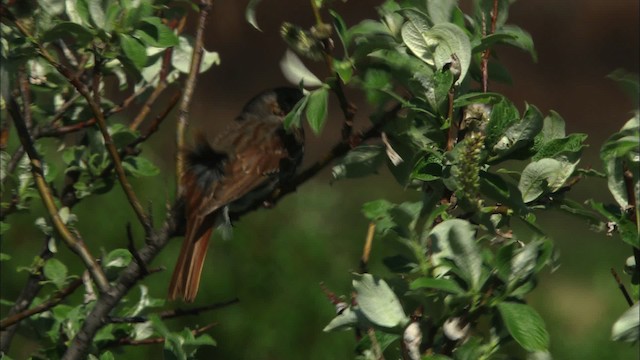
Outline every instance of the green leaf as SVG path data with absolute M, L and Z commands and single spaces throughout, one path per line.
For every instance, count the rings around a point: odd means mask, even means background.
M 442 105 L 448 98 L 449 91 L 453 83 L 453 74 L 449 71 L 437 71 L 428 78 L 423 78 L 417 74 L 415 77 L 422 85 L 424 90 L 424 94 L 429 104 L 434 111 L 438 111 Z
M 88 24 L 89 15 L 87 5 L 85 1 L 69 0 L 65 0 L 65 7 L 66 13 L 70 20 L 75 23 L 81 25 Z
M 345 56 L 348 57 L 348 45 L 346 41 L 348 39 L 346 38 L 348 29 L 346 24 L 344 20 L 337 12 L 332 9 L 328 9 L 331 16 L 333 25 L 336 32 L 343 46 Z
M 129 145 L 136 140 L 138 136 L 136 132 L 123 124 L 119 123 L 111 125 L 108 129 L 113 141 L 114 145 L 118 148 L 123 148 Z
M 149 1 L 125 0 L 120 2 L 122 2 L 125 9 L 124 13 L 125 15 L 122 21 L 122 27 L 125 29 L 129 29 L 132 27 L 136 27 L 141 18 L 147 17 L 152 15 L 154 10 L 153 3 Z
M 133 64 L 136 68 L 141 69 L 146 65 L 147 59 L 146 48 L 139 40 L 135 38 L 130 35 L 124 34 L 120 34 L 120 44 L 125 55 Z
M 634 117 L 625 123 L 621 130 L 610 137 L 603 145 L 600 151 L 600 156 L 605 165 L 608 181 L 608 186 L 610 191 L 618 204 L 624 208 L 630 203 L 626 193 L 626 186 L 624 178 L 624 163 L 627 162 L 627 166 L 632 172 L 640 166 L 639 162 L 640 154 L 640 114 L 636 113 Z M 640 176 L 636 175 L 634 187 L 640 188 Z M 635 190 L 637 195 L 639 190 Z
M 105 14 L 103 8 L 103 0 L 86 0 L 88 8 L 89 13 L 93 22 L 98 29 L 103 29 L 105 26 Z
M 360 145 L 347 153 L 345 157 L 338 161 L 336 165 L 332 169 L 332 175 L 334 180 L 338 180 L 348 178 L 357 178 L 377 173 L 379 167 L 385 159 L 385 150 L 383 146 L 377 145 Z
M 611 209 L 596 201 L 590 200 L 590 204 L 593 209 L 606 218 L 617 225 L 617 229 L 623 241 L 636 248 L 640 248 L 640 237 L 636 225 L 625 216 L 620 210 L 620 208 Z
M 159 168 L 153 164 L 150 160 L 139 156 L 134 157 L 127 157 L 122 163 L 123 167 L 127 172 L 135 177 L 146 176 L 157 176 L 160 172 Z
M 492 109 L 490 115 L 490 119 L 485 129 L 487 138 L 485 142 L 487 148 L 493 148 L 494 146 L 503 135 L 507 128 L 518 121 L 520 117 L 519 112 L 512 102 L 505 98 L 502 98 L 502 100 L 495 104 Z
M 292 126 L 297 127 L 301 127 L 301 120 L 304 109 L 306 108 L 309 97 L 306 95 L 301 99 L 285 117 L 283 122 L 285 129 L 289 129 Z
M 558 139 L 564 138 L 566 136 L 565 131 L 565 122 L 563 118 L 556 112 L 552 110 L 548 116 L 543 120 L 543 129 L 539 135 L 543 144 L 553 140 Z
M 451 21 L 452 14 L 458 2 L 457 0 L 438 0 L 434 1 L 427 1 L 427 11 L 431 20 L 434 24 L 447 23 Z
M 420 159 L 416 164 L 413 169 L 411 174 L 411 178 L 423 181 L 431 181 L 436 180 L 442 177 L 443 166 L 442 163 L 442 157 L 434 154 L 428 154 Z
M 504 40 L 504 42 L 518 48 L 522 49 L 530 54 L 534 62 L 537 62 L 537 53 L 535 49 L 531 35 L 527 32 L 519 27 L 514 25 L 505 25 L 496 30 L 496 34 L 505 34 L 510 37 Z
M 60 261 L 54 258 L 47 260 L 44 266 L 43 271 L 46 278 L 54 283 L 54 284 L 58 289 L 62 289 L 66 283 L 67 273 L 67 267 Z
M 409 285 L 411 290 L 422 289 L 424 288 L 442 290 L 454 294 L 463 294 L 464 290 L 453 280 L 445 278 L 433 278 L 421 277 L 413 281 Z
M 544 158 L 552 158 L 560 160 L 565 159 L 574 161 L 579 159 L 583 149 L 585 146 L 584 142 L 587 138 L 587 134 L 573 133 L 566 137 L 551 140 L 542 145 L 536 154 L 531 159 L 535 161 Z
M 534 139 L 538 133 L 542 130 L 543 124 L 542 114 L 535 106 L 527 104 L 527 107 L 523 119 L 507 128 L 492 149 L 493 149 L 499 158 L 503 158 L 507 155 L 529 144 L 533 144 Z
M 537 259 L 541 242 L 533 241 L 517 251 L 511 259 L 511 267 L 509 277 L 509 288 L 515 285 L 519 282 L 525 279 L 534 272 L 537 264 Z
M 499 203 L 505 204 L 520 216 L 524 216 L 529 212 L 523 200 L 522 194 L 516 185 L 503 179 L 500 175 L 481 171 L 480 174 L 480 189 L 481 193 L 495 200 Z
M 635 103 L 636 107 L 639 105 L 640 100 L 640 80 L 637 74 L 631 73 L 623 69 L 618 69 L 607 75 L 607 77 L 617 82 L 620 87 L 624 90 Z
M 475 240 L 475 229 L 469 222 L 461 219 L 449 219 L 435 226 L 429 234 L 429 238 L 432 239 L 433 252 L 432 259 L 435 266 L 444 265 L 443 258 L 451 258 L 472 290 L 477 291 L 481 288 L 482 268 L 482 256 Z
M 400 339 L 400 335 L 396 334 L 391 334 L 380 331 L 375 331 L 374 335 L 377 347 L 383 352 L 393 343 Z M 356 353 L 363 353 L 373 347 L 371 336 L 363 336 L 361 340 L 357 343 L 356 348 Z
M 311 92 L 308 97 L 308 100 L 306 108 L 306 118 L 311 128 L 316 134 L 320 133 L 327 117 L 328 99 L 328 88 L 322 86 L 321 88 Z
M 147 17 L 142 19 L 139 28 L 134 32 L 134 36 L 140 40 L 146 45 L 161 48 L 165 48 L 178 45 L 179 43 L 178 37 L 170 28 L 163 24 L 161 19 L 157 17 Z
M 115 358 L 113 354 L 109 351 L 105 351 L 100 354 L 100 360 L 115 360 Z
M 93 40 L 94 34 L 87 28 L 77 23 L 71 22 L 60 22 L 44 33 L 41 39 L 42 42 L 49 42 L 54 41 L 70 36 L 76 40 L 76 47 L 84 47 Z
M 0 221 L 0 235 L 4 234 L 5 233 L 11 228 L 11 224 L 7 223 L 3 221 Z
M 260 31 L 262 31 L 258 25 L 256 17 L 256 9 L 261 0 L 250 0 L 248 4 L 246 9 L 245 14 L 246 21 L 250 24 L 256 29 Z
M 510 302 L 503 302 L 496 305 L 507 329 L 513 338 L 527 351 L 543 351 L 548 349 L 549 343 L 549 336 L 546 330 L 544 322 L 538 313 L 531 307 L 525 304 Z
M 395 205 L 384 199 L 372 201 L 364 204 L 362 210 L 363 213 L 366 218 L 372 220 L 377 220 L 387 215 L 388 213 Z
M 351 79 L 353 75 L 353 62 L 350 60 L 341 60 L 334 58 L 333 63 L 334 69 L 344 84 L 348 84 Z
M 122 268 L 127 266 L 131 261 L 133 257 L 130 251 L 126 249 L 115 249 L 106 256 L 103 261 L 103 266 L 108 268 L 111 267 Z
M 409 318 L 405 314 L 399 301 L 395 294 L 384 280 L 375 278 L 370 274 L 356 274 L 353 282 L 353 286 L 357 294 L 356 298 L 359 307 L 363 314 L 375 325 L 387 329 L 399 328 L 404 326 L 409 322 Z
M 11 256 L 8 254 L 4 253 L 0 253 L 0 262 L 5 261 L 7 261 L 11 260 Z M 4 225 L 6 223 L 0 223 L 0 225 Z
M 548 158 L 544 158 L 537 161 L 532 162 L 523 170 L 518 187 L 525 203 L 533 201 L 545 193 L 554 192 L 561 188 L 564 183 L 571 175 L 576 165 L 570 163 Z
M 482 92 L 471 92 L 458 96 L 454 101 L 454 108 L 457 108 L 474 104 L 496 104 L 502 101 L 507 101 L 502 94 L 489 92 L 486 93 Z
M 384 90 L 389 90 L 392 83 L 391 74 L 387 71 L 374 68 L 367 70 L 364 77 L 364 89 L 366 93 L 367 100 L 370 104 L 378 106 L 385 103 L 389 96 Z

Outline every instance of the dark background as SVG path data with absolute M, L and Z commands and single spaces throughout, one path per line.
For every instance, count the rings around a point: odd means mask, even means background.
M 215 238 L 210 248 L 197 305 L 239 297 L 241 303 L 216 311 L 168 323 L 174 330 L 186 325 L 219 323 L 210 333 L 219 343 L 218 348 L 203 348 L 199 358 L 240 359 L 352 359 L 355 341 L 352 332 L 326 333 L 320 331 L 334 315 L 334 310 L 321 291 L 320 281 L 339 294 L 350 294 L 350 272 L 357 268 L 367 224 L 359 210 L 363 202 L 383 197 L 396 202 L 416 199 L 418 193 L 400 188 L 385 170 L 377 177 L 329 183 L 328 169 L 270 210 L 255 211 L 238 222 L 231 242 Z M 501 48 L 496 52 L 513 77 L 513 86 L 490 84 L 492 90 L 503 92 L 522 110 L 526 100 L 546 113 L 553 108 L 567 121 L 567 132 L 589 133 L 589 146 L 581 165 L 602 169 L 597 155 L 601 143 L 628 119 L 635 104 L 606 75 L 619 67 L 638 74 L 639 52 L 639 6 L 637 0 L 531 0 L 516 2 L 511 9 L 509 22 L 520 26 L 532 34 L 540 60 L 534 64 L 528 55 L 515 49 Z M 590 232 L 588 225 L 560 213 L 538 214 L 542 227 L 548 228 L 561 253 L 561 267 L 554 273 L 544 272 L 538 287 L 529 298 L 532 305 L 541 313 L 551 334 L 551 351 L 556 359 L 638 359 L 638 347 L 609 341 L 611 325 L 627 306 L 608 270 L 613 267 L 620 271 L 631 250 L 618 239 Z M 258 21 L 264 31 L 259 33 L 244 21 L 245 1 L 216 1 L 207 26 L 206 49 L 218 51 L 223 62 L 199 78 L 191 113 L 192 127 L 202 129 L 212 136 L 236 115 L 246 100 L 263 89 L 286 84 L 277 64 L 286 49 L 277 32 L 281 21 L 291 21 L 306 27 L 313 23 L 308 1 L 266 0 L 258 7 Z M 119 188 L 108 196 L 87 198 L 75 210 L 80 219 L 78 227 L 85 236 L 92 251 L 126 246 L 124 224 L 134 218 Z M 143 201 L 151 200 L 158 218 L 173 195 L 174 117 L 170 117 L 143 151 L 162 167 L 164 176 L 133 181 Z M 2 263 L 2 298 L 14 299 L 27 274 L 14 272 L 17 265 L 29 265 L 41 239 L 29 215 L 15 215 L 14 225 L 3 241 L 14 259 Z M 315 161 L 338 139 L 342 117 L 334 105 L 324 133 L 318 138 L 309 133 L 305 164 Z M 142 284 L 149 287 L 152 296 L 163 298 L 181 242 L 177 238 L 152 264 L 170 269 L 147 278 Z M 351 1 L 345 4 L 335 1 L 336 8 L 350 26 L 376 13 L 372 6 L 378 1 Z M 604 181 L 588 179 L 572 190 L 579 199 L 591 197 L 611 202 Z M 158 357 L 161 346 L 129 348 L 115 358 Z M 371 265 L 373 272 L 385 273 L 380 259 L 387 245 L 374 241 Z M 359 105 L 356 128 L 366 127 L 368 108 L 352 90 L 347 93 Z M 34 345 L 18 337 L 11 351 L 14 358 L 25 358 Z M 59 256 L 78 274 L 81 268 L 76 259 L 61 244 Z M 321 79 L 327 75 L 323 67 L 312 67 Z M 462 1 L 461 6 L 468 9 L 470 1 Z

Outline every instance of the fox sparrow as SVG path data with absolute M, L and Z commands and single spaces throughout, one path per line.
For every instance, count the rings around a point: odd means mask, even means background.
M 299 89 L 283 87 L 262 92 L 248 102 L 238 117 L 210 144 L 203 135 L 196 136 L 196 143 L 193 149 L 186 151 L 185 156 L 186 161 L 185 170 L 181 177 L 186 219 L 186 231 L 180 254 L 173 273 L 169 289 L 169 300 L 179 298 L 190 303 L 196 298 L 209 240 L 215 227 L 230 226 L 229 213 L 240 212 L 263 201 L 279 183 L 285 182 L 294 175 L 296 168 L 302 160 L 304 136 L 301 128 L 284 129 L 283 122 L 286 115 L 303 96 Z

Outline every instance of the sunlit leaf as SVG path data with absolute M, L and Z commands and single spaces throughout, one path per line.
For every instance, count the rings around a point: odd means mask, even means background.
M 246 21 L 250 24 L 256 29 L 260 31 L 262 31 L 259 26 L 257 22 L 256 15 L 256 11 L 258 4 L 262 1 L 260 0 L 250 0 L 247 6 L 245 13 L 245 17 Z
M 409 322 L 409 318 L 405 314 L 399 301 L 395 294 L 384 280 L 375 278 L 369 274 L 364 274 L 360 275 L 355 275 L 353 282 L 353 286 L 357 294 L 356 297 L 360 309 L 365 316 L 375 325 L 385 328 L 395 328 L 404 326 Z
M 295 53 L 288 49 L 280 62 L 280 67 L 286 79 L 293 84 L 297 85 L 302 83 L 306 87 L 315 87 L 323 85 L 322 81 L 309 70 Z
M 611 338 L 615 341 L 622 341 L 636 343 L 640 340 L 640 302 L 636 302 L 632 307 L 623 313 L 613 325 Z

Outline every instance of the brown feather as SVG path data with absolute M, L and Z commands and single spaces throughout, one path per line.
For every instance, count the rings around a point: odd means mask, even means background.
M 275 94 L 267 93 L 255 98 L 246 105 L 243 113 L 214 140 L 213 147 L 200 133 L 196 137 L 196 148 L 185 155 L 194 161 L 187 164 L 185 172 L 180 178 L 184 188 L 186 222 L 186 233 L 169 288 L 169 300 L 181 298 L 188 302 L 192 302 L 197 294 L 210 237 L 215 227 L 226 221 L 226 206 L 237 205 L 252 197 L 244 197 L 253 191 L 262 194 L 263 185 L 274 185 L 278 180 L 278 174 L 284 161 L 294 162 L 293 167 L 300 161 L 300 157 L 296 155 L 294 160 L 289 152 L 283 136 L 282 119 L 284 112 L 278 105 Z M 303 142 L 302 136 L 296 136 L 296 142 Z M 293 90 L 296 96 L 302 97 L 302 93 L 297 93 Z M 278 91 L 291 92 L 282 89 Z

